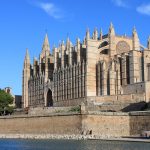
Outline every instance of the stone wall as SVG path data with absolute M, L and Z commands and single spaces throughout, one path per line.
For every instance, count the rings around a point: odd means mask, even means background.
M 0 120 L 0 134 L 13 134 L 11 133 L 18 134 L 80 134 L 81 130 L 81 116 L 79 115 L 53 115 L 51 116 L 31 116 L 9 117 L 1 117 Z
M 123 94 L 119 95 L 105 96 L 88 97 L 87 98 L 87 102 L 89 103 L 91 102 L 100 103 L 104 104 L 103 103 L 109 104 L 120 103 L 135 103 L 143 101 L 145 101 L 145 93 L 140 93 L 142 94 Z
M 113 115 L 113 113 L 103 113 L 105 114 L 97 115 L 87 115 L 83 116 L 82 124 L 82 128 L 86 134 L 91 131 L 93 135 L 100 135 L 102 137 L 113 137 L 124 136 L 128 136 L 130 135 L 129 130 L 130 132 L 129 121 L 129 116 L 125 115 Z
M 128 94 L 135 94 L 139 93 L 137 94 L 145 93 L 145 82 L 141 82 L 137 83 L 125 85 L 122 87 L 123 91 L 123 93 Z
M 56 113 L 54 114 L 59 113 L 66 113 L 70 111 L 73 107 L 42 107 L 44 108 L 40 107 L 34 107 L 36 108 L 31 108 L 28 110 L 28 114 L 31 115 L 44 115 L 53 114 Z
M 150 118 L 150 112 L 133 112 L 129 114 L 130 116 L 129 124 L 130 126 L 130 135 L 142 134 L 141 133 L 141 131 L 150 131 L 150 120 L 149 122 Z
M 140 112 L 126 113 L 110 112 L 108 113 L 102 113 L 98 114 L 84 115 L 82 119 L 82 130 L 83 130 L 85 134 L 90 132 L 90 131 L 95 135 L 99 135 L 102 137 L 117 137 L 134 136 L 138 135 L 138 136 L 144 131 L 150 130 L 150 121 L 149 123 L 150 117 L 150 113 L 148 112 Z
M 65 107 L 68 107 L 81 105 L 82 102 L 86 102 L 86 98 L 78 98 L 76 99 L 69 99 L 60 101 L 54 102 L 54 107 L 63 107 L 61 106 Z
M 150 113 L 138 112 L 130 113 L 106 112 L 97 113 L 85 114 L 82 115 L 78 114 L 63 115 L 63 114 L 58 115 L 44 116 L 18 116 L 20 117 L 14 116 L 0 117 L 0 134 L 45 134 L 74 135 L 79 135 L 81 134 L 88 135 L 92 134 L 103 138 L 110 137 L 118 137 L 134 135 L 140 134 L 143 130 L 150 130 Z

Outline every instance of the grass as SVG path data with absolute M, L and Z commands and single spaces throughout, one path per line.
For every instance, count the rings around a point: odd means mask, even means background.
M 74 106 L 76 107 L 72 107 L 69 111 L 70 112 L 80 112 L 80 106 Z

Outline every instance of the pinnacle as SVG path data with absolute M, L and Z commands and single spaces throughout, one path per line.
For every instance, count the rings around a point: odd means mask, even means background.
M 110 29 L 114 28 L 113 27 L 113 23 L 111 21 L 110 25 Z
M 100 28 L 100 32 L 102 35 L 102 28 Z
M 90 32 L 88 27 L 87 26 L 86 32 Z
M 95 26 L 94 31 L 97 31 L 97 27 L 96 28 Z
M 100 38 L 101 40 L 103 35 L 102 28 L 100 28 L 100 29 Z
M 67 43 L 70 41 L 69 36 L 67 36 Z
M 136 27 L 134 25 L 133 30 L 133 32 L 136 32 Z
M 77 37 L 76 41 L 79 42 L 80 42 L 80 39 Z
M 50 49 L 48 37 L 47 33 L 46 33 L 43 45 L 43 49 L 41 50 L 46 51 L 48 51 L 46 50 L 50 51 Z
M 89 28 L 87 28 L 86 33 L 86 38 L 89 39 L 90 37 L 90 33 Z
M 110 23 L 109 32 L 113 35 L 115 35 L 115 32 L 114 27 L 112 23 L 113 22 Z
M 45 41 L 48 42 L 48 37 L 47 32 L 45 36 Z
M 28 48 L 26 48 L 26 53 L 25 57 L 26 59 L 30 59 L 29 56 Z
M 64 45 L 64 40 L 62 40 L 62 45 Z
M 148 38 L 148 42 L 147 42 L 149 50 L 150 48 L 150 35 Z

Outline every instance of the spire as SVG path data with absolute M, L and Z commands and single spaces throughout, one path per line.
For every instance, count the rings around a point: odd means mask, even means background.
M 115 48 L 116 50 L 116 46 L 114 40 L 115 42 L 115 32 L 114 27 L 112 23 L 112 21 L 110 24 L 108 36 L 109 36 L 109 47 L 110 51 L 109 49 L 109 54 L 111 57 L 115 55 L 116 51 Z
M 135 25 L 132 32 L 133 46 L 133 50 L 140 50 L 140 47 L 138 35 L 136 30 Z
M 67 36 L 66 44 L 67 42 L 67 45 L 70 41 L 69 36 Z
M 78 37 L 76 40 L 77 45 L 78 44 L 80 44 L 80 39 Z
M 133 38 L 138 38 L 138 36 L 135 26 L 133 28 L 132 34 Z
M 25 59 L 29 59 L 30 60 L 28 49 L 28 47 L 26 50 Z
M 37 71 L 37 58 L 35 56 L 33 59 L 33 72 L 34 76 L 37 76 L 38 72 Z
M 54 55 L 55 47 L 56 49 L 55 42 L 53 45 L 52 51 L 52 55 Z
M 47 82 L 48 78 L 48 60 L 47 61 L 48 58 L 47 57 L 46 50 L 45 53 L 45 82 Z
M 87 28 L 86 33 L 86 39 L 90 39 L 90 33 L 89 28 Z
M 77 62 L 80 62 L 81 61 L 81 57 L 80 54 L 81 56 L 80 52 L 81 54 L 80 49 L 81 51 L 80 46 L 80 39 L 78 37 L 76 40 L 77 52 Z
M 83 45 L 87 44 L 86 43 L 86 37 L 84 37 L 83 41 Z
M 62 68 L 65 67 L 65 63 L 64 59 L 65 55 L 65 48 L 64 41 L 63 39 L 61 46 L 61 66 Z
M 147 44 L 147 47 L 150 51 L 150 36 L 149 36 Z
M 133 33 L 136 33 L 136 27 L 134 25 L 133 29 Z
M 30 58 L 29 53 L 27 48 L 26 51 L 24 62 L 24 67 L 28 67 L 27 66 L 29 67 L 30 63 Z
M 113 28 L 113 25 L 111 21 L 110 26 L 110 28 Z
M 93 37 L 94 40 L 97 40 L 98 36 L 98 32 L 96 27 L 94 30 Z
M 100 40 L 102 40 L 103 32 L 102 31 L 102 27 L 100 30 Z
M 66 45 L 67 51 L 69 49 L 70 45 L 70 40 L 68 36 L 67 37 L 66 41 Z
M 62 40 L 61 46 L 64 46 L 64 40 Z
M 109 34 L 111 35 L 115 35 L 115 32 L 114 27 L 111 21 L 109 29 Z
M 29 82 L 31 72 L 30 67 L 30 59 L 28 51 L 28 49 L 26 49 L 25 60 L 24 60 L 23 75 L 23 85 L 22 83 L 23 87 L 22 85 L 23 91 L 22 96 L 22 100 L 24 104 L 24 108 L 28 107 L 28 80 Z
M 46 33 L 43 45 L 42 50 L 42 52 L 45 51 L 43 52 L 48 51 L 50 52 L 50 47 L 47 33 Z

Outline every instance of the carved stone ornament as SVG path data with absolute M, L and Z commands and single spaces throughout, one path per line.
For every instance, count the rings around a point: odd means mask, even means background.
M 117 54 L 118 54 L 129 51 L 130 49 L 130 47 L 128 43 L 124 41 L 119 41 L 121 42 L 118 42 L 116 46 Z

